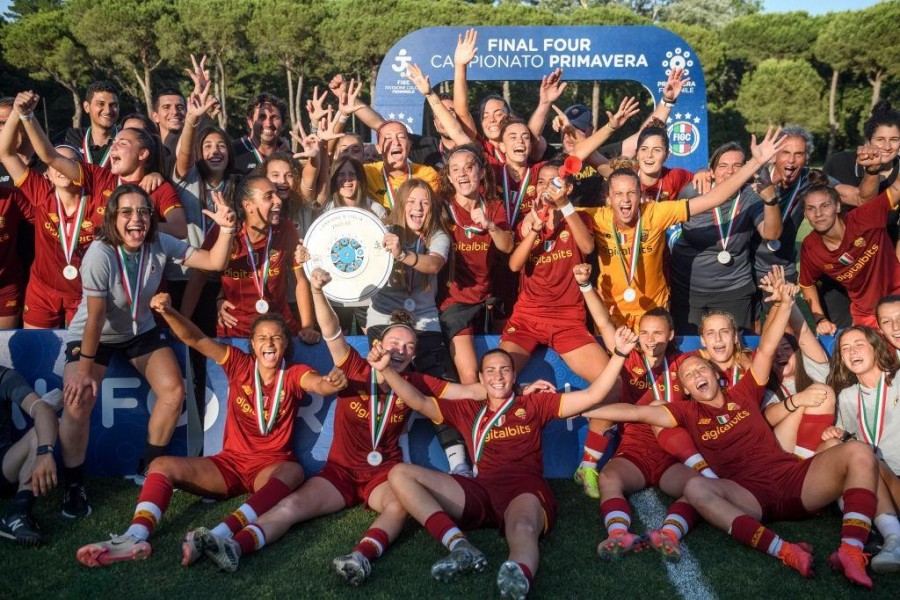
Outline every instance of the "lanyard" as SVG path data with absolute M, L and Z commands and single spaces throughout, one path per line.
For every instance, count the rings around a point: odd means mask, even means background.
M 713 215 L 718 231 L 723 252 L 727 250 L 727 245 L 731 236 L 736 217 L 740 209 L 741 197 L 740 189 L 732 200 L 732 208 L 730 212 L 727 230 L 723 229 L 722 217 L 718 207 L 714 207 L 713 211 Z
M 505 166 L 503 169 L 503 182 L 505 207 L 510 226 L 514 226 L 523 201 L 525 197 L 530 180 L 531 172 L 531 168 L 526 168 L 526 172 L 521 181 L 517 192 L 511 191 L 508 170 Z
M 799 196 L 798 194 L 803 182 L 803 176 L 800 176 L 797 181 L 791 194 L 791 196 L 782 215 L 783 222 L 786 222 L 789 218 L 796 204 L 799 200 Z
M 395 202 L 394 191 L 391 184 L 390 179 L 385 167 L 385 163 L 383 163 L 382 170 L 382 174 L 385 186 L 386 194 L 390 209 L 393 209 Z M 412 179 L 412 170 L 410 161 L 407 161 L 407 180 Z
M 862 398 L 862 390 L 861 385 L 857 383 L 857 401 L 859 428 L 865 442 L 874 448 L 878 447 L 884 430 L 888 392 L 889 388 L 886 381 L 886 373 L 882 372 L 875 393 L 874 415 L 867 410 Z
M 84 157 L 88 164 L 94 164 L 90 149 L 92 126 L 89 126 L 85 133 L 83 140 L 83 151 Z M 101 158 L 100 162 L 98 163 L 100 167 L 105 167 L 108 161 L 112 145 L 108 143 L 108 147 Z M 114 126 L 112 129 L 112 133 L 111 137 L 114 138 L 118 133 L 118 127 Z
M 200 219 L 201 217 L 201 226 L 204 236 L 209 233 L 209 231 L 215 223 L 211 218 L 209 223 L 207 218 L 203 211 L 204 208 L 215 212 L 215 207 L 214 203 L 210 203 L 209 197 L 209 193 L 215 191 L 224 191 L 225 181 L 224 179 L 216 186 L 212 186 L 205 182 L 204 183 L 207 192 L 206 197 L 206 202 L 201 204 Z
M 482 455 L 489 432 L 500 419 L 510 408 L 514 402 L 515 398 L 514 392 L 504 402 L 491 418 L 485 421 L 484 425 L 480 427 L 488 409 L 487 402 L 478 414 L 473 424 L 472 433 L 472 439 L 474 451 L 474 462 L 476 466 Z
M 265 290 L 269 273 L 270 261 L 270 256 L 269 251 L 272 238 L 272 228 L 270 225 L 264 253 L 262 260 L 262 273 L 258 273 L 257 262 L 255 256 L 255 251 L 245 228 L 245 238 L 247 246 L 248 261 L 250 262 L 253 281 L 261 300 L 265 300 Z
M 612 225 L 613 231 L 613 237 L 619 259 L 620 264 L 627 281 L 627 285 L 630 287 L 635 276 L 640 250 L 640 241 L 642 234 L 642 213 L 639 211 L 636 225 L 634 229 L 634 238 L 632 242 L 630 261 L 630 266 L 626 264 L 621 244 L 624 243 L 625 235 L 619 232 L 613 219 Z
M 273 405 L 270 413 L 268 419 L 265 418 L 265 399 L 263 393 L 263 384 L 259 370 L 258 361 L 254 361 L 254 398 L 256 406 L 257 420 L 260 433 L 265 436 L 270 433 L 277 418 L 281 403 L 285 371 L 284 367 L 285 363 L 282 359 L 276 380 Z
M 663 375 L 664 397 L 660 394 L 656 384 L 656 379 L 653 374 L 652 368 L 649 360 L 644 356 L 643 358 L 647 372 L 647 378 L 656 401 L 664 399 L 666 403 L 671 403 L 672 399 L 672 388 L 671 375 L 668 362 L 667 357 L 663 357 Z
M 376 372 L 372 368 L 370 380 L 370 390 L 369 409 L 370 415 L 369 422 L 370 434 L 373 451 L 377 449 L 390 421 L 390 417 L 396 400 L 396 393 L 392 390 L 389 392 L 384 403 L 379 402 Z
M 122 246 L 119 246 L 117 255 L 123 285 L 133 324 L 133 332 L 136 336 L 138 332 L 138 315 L 140 288 L 147 257 L 147 251 L 146 244 L 142 244 L 137 269 L 133 271 L 128 268 L 128 259 Z
M 403 266 L 406 272 L 406 284 L 408 295 L 410 298 L 413 294 L 416 274 L 416 270 L 412 267 L 403 264 Z M 422 240 L 419 236 L 416 240 L 414 252 L 420 255 L 422 247 Z
M 471 226 L 466 226 L 462 225 L 456 213 L 455 201 L 451 199 L 448 204 L 452 220 L 453 220 L 457 227 L 462 228 L 467 238 L 471 239 L 475 235 L 484 234 L 487 230 L 473 225 Z M 483 200 L 479 198 L 479 202 L 482 209 L 486 214 L 486 207 Z
M 247 150 L 253 154 L 257 161 L 257 165 L 261 165 L 264 160 L 256 146 L 249 137 L 244 137 L 242 140 L 244 145 Z
M 84 214 L 87 202 L 87 196 L 82 193 L 76 214 L 73 230 L 71 234 L 67 233 L 68 226 L 65 222 L 66 218 L 64 212 L 60 196 L 58 191 L 55 191 L 59 221 L 59 237 L 66 264 L 71 265 L 73 253 L 78 244 L 78 239 L 81 231 Z

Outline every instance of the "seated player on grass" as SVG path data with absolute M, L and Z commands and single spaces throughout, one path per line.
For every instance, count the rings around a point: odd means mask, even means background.
M 208 457 L 159 457 L 151 463 L 131 524 L 122 535 L 113 535 L 111 540 L 82 546 L 76 556 L 84 566 L 101 567 L 114 562 L 149 558 L 152 550 L 147 540 L 167 509 L 175 487 L 197 495 L 229 498 L 250 492 L 248 500 L 212 530 L 218 535 L 231 536 L 284 498 L 303 481 L 304 473 L 292 451 L 292 438 L 298 406 L 306 390 L 327 397 L 347 385 L 343 372 L 337 367 L 325 378 L 304 364 L 290 364 L 292 339 L 287 324 L 281 315 L 271 313 L 257 317 L 250 329 L 250 354 L 207 337 L 191 322 L 173 308 L 168 294 L 156 294 L 150 306 L 162 316 L 175 335 L 191 348 L 222 365 L 228 380 L 227 412 L 222 452 Z M 187 567 L 200 558 L 205 549 L 202 544 L 204 529 L 189 531 L 182 545 L 182 564 Z
M 459 430 L 471 432 L 466 441 L 475 465 L 476 476 L 472 478 L 450 475 L 412 464 L 399 464 L 392 469 L 389 478 L 392 489 L 406 510 L 451 552 L 448 556 L 434 563 L 430 574 L 443 582 L 466 572 L 483 570 L 487 563 L 485 556 L 468 541 L 460 529 L 501 528 L 509 546 L 509 556 L 499 569 L 496 582 L 504 598 L 525 598 L 538 567 L 538 541 L 554 524 L 557 507 L 552 491 L 543 476 L 542 430 L 550 420 L 575 416 L 600 403 L 619 382 L 619 375 L 624 359 L 637 342 L 636 334 L 623 327 L 616 334 L 616 353 L 588 389 L 569 393 L 542 393 L 519 395 L 515 392 L 516 371 L 513 356 L 501 349 L 491 350 L 481 357 L 478 378 L 488 400 L 452 400 L 440 397 L 440 390 L 427 390 L 428 397 L 401 378 L 394 369 L 387 350 L 376 344 L 368 356 L 370 362 L 411 407 L 436 423 L 447 422 Z
M 53 453 L 58 431 L 56 412 L 63 397 L 59 389 L 49 393 L 40 398 L 18 372 L 0 365 L 0 467 L 0 496 L 14 495 L 13 503 L 0 522 L 0 538 L 11 540 L 21 545 L 36 546 L 44 541 L 32 514 L 36 496 L 46 496 L 57 484 L 57 469 Z M 11 410 L 12 404 L 18 405 L 20 409 L 34 420 L 34 427 L 28 430 L 22 438 L 15 442 L 7 436 L 11 433 L 12 415 Z
M 871 450 L 862 443 L 849 441 L 802 461 L 782 449 L 762 414 L 760 406 L 778 342 L 762 338 L 748 373 L 737 385 L 723 392 L 712 365 L 700 356 L 688 357 L 679 367 L 679 376 L 685 391 L 694 401 L 656 406 L 608 405 L 590 412 L 615 421 L 641 422 L 661 427 L 684 426 L 717 475 L 726 479 L 692 478 L 685 486 L 685 497 L 706 520 L 747 545 L 778 558 L 805 577 L 812 577 L 813 554 L 810 545 L 786 542 L 760 522 L 765 521 L 807 518 L 839 499 L 843 500 L 844 515 L 840 546 L 828 562 L 854 583 L 871 589 L 873 583 L 866 572 L 867 556 L 862 552 L 876 509 L 877 461 Z M 784 333 L 798 287 L 779 277 L 772 281 L 772 310 L 768 317 L 772 332 Z

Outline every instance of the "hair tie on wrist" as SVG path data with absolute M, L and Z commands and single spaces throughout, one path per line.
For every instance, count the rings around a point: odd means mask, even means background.
M 622 353 L 618 347 L 614 348 L 614 353 L 615 355 L 623 358 L 623 359 L 627 359 L 629 355 L 625 353 Z

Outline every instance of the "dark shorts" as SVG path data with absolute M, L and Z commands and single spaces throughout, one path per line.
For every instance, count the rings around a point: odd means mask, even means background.
M 680 462 L 657 446 L 656 448 L 629 443 L 627 436 L 623 436 L 619 446 L 613 458 L 619 458 L 629 461 L 640 471 L 644 478 L 646 487 L 658 487 L 662 475 L 672 466 Z
M 538 498 L 544 513 L 544 520 L 542 534 L 548 533 L 555 523 L 557 511 L 557 502 L 546 480 L 536 475 L 522 475 L 484 480 L 455 475 L 451 475 L 463 489 L 465 496 L 465 503 L 462 516 L 458 523 L 459 527 L 464 530 L 470 530 L 482 528 L 496 528 L 503 531 L 506 509 L 516 497 L 526 494 L 532 494 Z
M 109 365 L 114 354 L 122 353 L 129 361 L 151 353 L 156 350 L 169 347 L 169 343 L 165 336 L 157 327 L 149 331 L 124 342 L 114 343 L 100 343 L 95 354 L 95 363 L 105 367 Z M 80 360 L 80 352 L 81 340 L 66 343 L 66 364 Z
M 277 454 L 248 454 L 224 450 L 219 453 L 208 457 L 215 465 L 222 475 L 226 483 L 226 497 L 231 498 L 246 493 L 254 492 L 254 483 L 260 472 L 274 464 L 285 462 L 298 462 L 292 453 L 288 452 Z
M 396 463 L 383 464 L 362 472 L 356 472 L 331 462 L 326 462 L 322 470 L 314 476 L 322 478 L 331 483 L 343 497 L 347 508 L 363 503 L 368 509 L 368 499 L 375 488 L 387 481 L 389 471 Z
M 2 468 L 3 461 L 13 444 L 9 442 L 0 443 L 0 496 L 11 496 L 15 494 L 18 488 L 18 482 L 8 480 L 4 474 Z
M 762 522 L 789 520 L 800 520 L 808 518 L 817 514 L 807 510 L 803 505 L 801 497 L 804 481 L 813 459 L 799 461 L 788 469 L 773 470 L 765 483 L 755 484 L 738 483 L 750 491 L 759 503 L 762 509 Z
M 748 332 L 753 330 L 754 320 L 756 316 L 757 288 L 752 281 L 734 290 L 711 292 L 691 291 L 686 293 L 673 290 L 672 299 L 672 313 L 676 326 L 677 333 L 681 335 L 697 335 L 700 321 L 704 314 L 711 311 L 724 311 L 733 315 L 738 328 Z
M 545 346 L 553 349 L 556 353 L 561 355 L 592 344 L 597 344 L 596 339 L 588 332 L 585 321 L 562 318 L 552 322 L 535 319 L 527 315 L 515 312 L 507 322 L 501 338 L 501 343 L 506 342 L 514 343 L 531 355 L 539 346 Z
M 446 337 L 449 340 L 458 335 L 470 335 L 482 334 L 490 330 L 488 322 L 490 314 L 485 301 L 481 303 L 471 304 L 456 303 L 447 306 L 440 312 L 440 323 Z M 488 301 L 496 301 L 496 298 L 492 298 Z

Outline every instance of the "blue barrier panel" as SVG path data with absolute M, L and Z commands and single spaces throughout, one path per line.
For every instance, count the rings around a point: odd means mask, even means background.
M 89 475 L 116 476 L 134 473 L 145 446 L 150 409 L 155 402 L 155 396 L 146 382 L 128 362 L 119 356 L 114 356 L 106 375 L 100 386 L 97 403 L 91 417 L 90 437 L 85 466 Z M 14 367 L 41 394 L 56 388 L 61 388 L 67 332 L 50 330 L 0 330 L 0 364 Z M 183 411 L 169 447 L 169 453 L 184 456 L 187 448 L 187 416 Z M 31 425 L 30 419 L 15 407 L 13 414 L 13 422 L 16 429 L 22 431 Z M 173 349 L 183 373 L 186 365 L 186 349 L 181 343 L 172 343 Z
M 666 165 L 695 171 L 708 165 L 708 124 L 705 77 L 696 52 L 676 33 L 652 26 L 498 26 L 478 28 L 478 53 L 467 69 L 468 81 L 539 80 L 557 68 L 563 68 L 565 81 L 635 81 L 642 84 L 658 102 L 671 68 L 683 68 L 691 80 L 685 87 L 667 123 L 672 153 Z M 464 33 L 465 27 L 430 27 L 415 31 L 403 37 L 385 54 L 376 79 L 374 108 L 387 119 L 401 120 L 414 132 L 422 133 L 425 99 L 403 75 L 410 63 L 418 64 L 433 86 L 454 78 L 453 56 L 458 34 Z

